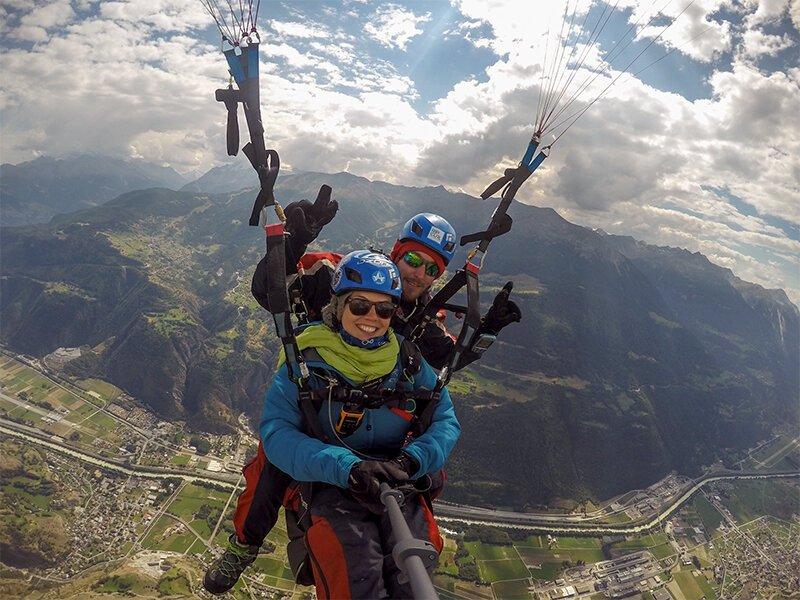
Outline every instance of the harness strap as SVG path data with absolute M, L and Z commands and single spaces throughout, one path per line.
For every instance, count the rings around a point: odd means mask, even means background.
M 309 398 L 316 400 L 318 404 L 327 399 L 337 402 L 354 405 L 367 409 L 374 409 L 386 405 L 398 407 L 412 400 L 416 403 L 421 402 L 426 403 L 438 398 L 438 392 L 431 390 L 408 391 L 388 390 L 366 391 L 362 389 L 348 387 L 341 385 L 334 385 L 328 388 L 321 388 L 305 391 Z
M 427 327 L 436 316 L 439 309 L 451 299 L 466 283 L 466 275 L 463 268 L 455 273 L 451 279 L 431 298 L 416 318 L 420 320 L 407 338 L 414 342 L 420 339 Z
M 283 222 L 282 211 L 276 203 L 274 192 L 274 185 L 279 172 L 280 162 L 278 153 L 274 150 L 265 150 L 265 158 L 260 163 L 258 153 L 252 144 L 248 143 L 242 149 L 259 177 L 260 190 L 255 200 L 249 221 L 249 225 L 258 226 L 262 210 L 267 206 L 275 206 Z M 285 265 L 283 273 L 285 276 Z
M 309 374 L 308 369 L 298 347 L 292 324 L 288 295 L 285 284 L 286 277 L 285 273 L 284 228 L 283 223 L 265 226 L 267 251 L 266 260 L 269 271 L 276 276 L 268 278 L 267 289 L 267 294 L 272 313 L 276 331 L 284 350 L 289 377 L 297 384 L 301 391 L 304 387 L 305 380 Z
M 352 411 L 360 411 L 378 408 L 385 405 L 406 406 L 409 400 L 413 401 L 411 431 L 414 436 L 422 435 L 429 425 L 440 394 L 439 390 L 418 390 L 404 391 L 393 389 L 378 389 L 378 387 L 390 377 L 391 373 L 384 377 L 369 383 L 368 387 L 352 388 L 327 372 L 323 377 L 329 381 L 328 387 L 312 389 L 301 389 L 299 395 L 299 403 L 306 431 L 310 435 L 328 443 L 330 439 L 325 433 L 320 423 L 319 412 L 325 400 L 338 401 Z M 421 356 L 418 347 L 407 339 L 402 339 L 400 346 L 400 358 L 404 376 L 411 378 L 418 373 L 421 366 Z M 314 348 L 307 348 L 302 351 L 303 365 L 307 368 L 308 363 L 323 362 L 319 352 Z
M 467 309 L 461 329 L 449 356 L 448 361 L 439 374 L 435 388 L 435 392 L 440 392 L 449 381 L 464 352 L 471 347 L 481 323 L 481 317 L 479 309 L 480 300 L 479 295 L 479 281 L 478 277 L 479 267 L 468 261 L 462 271 L 466 279 L 465 283 L 467 292 Z

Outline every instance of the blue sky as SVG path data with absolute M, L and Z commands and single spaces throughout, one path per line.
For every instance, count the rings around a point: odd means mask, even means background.
M 800 145 L 800 0 L 604 0 L 383 2 L 262 2 L 258 23 L 261 39 L 262 99 L 268 142 L 280 150 L 283 162 L 291 167 L 331 172 L 345 170 L 370 178 L 408 185 L 440 185 L 477 195 L 487 183 L 518 160 L 533 130 L 541 88 L 575 78 L 562 97 L 565 102 L 584 80 L 590 82 L 564 116 L 585 105 L 619 75 L 615 83 L 557 143 L 550 158 L 517 197 L 522 201 L 555 208 L 570 221 L 654 243 L 698 250 L 747 280 L 783 289 L 799 301 Z M 224 154 L 224 110 L 213 101 L 213 90 L 228 83 L 216 28 L 198 0 L 6 0 L 0 5 L 2 161 L 19 162 L 38 156 L 90 152 L 145 159 L 194 175 L 229 160 Z M 630 59 L 650 45 L 626 75 L 620 73 Z M 593 24 L 608 18 L 592 45 Z M 611 60 L 628 39 L 631 44 L 616 60 Z M 671 52 L 644 72 L 638 70 Z

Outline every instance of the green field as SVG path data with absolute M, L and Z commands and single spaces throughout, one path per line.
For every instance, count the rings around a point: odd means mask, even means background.
M 570 559 L 573 563 L 577 563 L 578 561 L 582 561 L 587 564 L 597 562 L 604 560 L 603 552 L 599 549 L 568 549 L 565 553 L 569 555 Z
M 145 538 L 142 542 L 142 546 L 145 548 L 155 548 L 160 541 L 165 530 L 175 521 L 166 515 L 162 515 L 152 527 Z
M 91 415 L 98 412 L 98 409 L 90 404 L 83 402 L 79 406 L 71 411 L 69 415 L 67 415 L 66 420 L 75 423 L 79 423 L 84 421 Z
M 464 544 L 471 554 L 480 560 L 495 559 L 505 559 L 509 558 L 518 559 L 518 555 L 513 546 L 505 546 L 489 544 L 485 544 L 478 542 L 465 542 Z
M 120 395 L 121 390 L 112 384 L 107 382 L 95 379 L 87 379 L 76 382 L 78 386 L 85 390 L 94 392 L 102 398 L 107 404 L 115 398 Z M 93 395 L 92 399 L 95 401 L 99 400 Z
M 293 582 L 293 575 L 290 568 L 282 561 L 267 555 L 260 555 L 254 564 L 258 571 L 273 577 L 284 579 L 290 582 Z
M 212 530 L 207 521 L 202 519 L 195 519 L 189 523 L 190 525 L 203 539 L 207 539 L 211 536 Z
M 591 537 L 559 537 L 555 539 L 557 547 L 562 548 L 602 548 L 602 542 L 600 539 Z
M 141 545 L 145 548 L 185 553 L 198 538 L 172 517 L 168 515 L 162 515 L 147 535 Z
M 443 550 L 440 555 L 437 569 L 437 573 L 452 575 L 458 575 L 458 568 L 454 558 L 455 552 L 450 550 Z
M 794 436 L 790 434 L 783 434 L 778 438 L 752 454 L 750 462 L 755 468 L 759 468 L 772 467 L 798 448 L 798 439 Z
M 723 502 L 739 522 L 745 522 L 762 515 L 774 516 L 783 519 L 789 519 L 793 513 L 800 513 L 800 499 L 794 487 L 779 480 L 740 480 L 733 486 L 728 487 L 728 493 L 723 495 Z
M 181 518 L 187 522 L 191 522 L 201 506 L 205 504 L 213 507 L 215 504 L 221 510 L 230 495 L 225 492 L 219 491 L 193 484 L 186 484 L 175 499 L 168 508 L 169 512 Z
M 492 589 L 496 598 L 506 600 L 528 600 L 532 597 L 528 589 L 528 584 L 524 581 L 508 581 L 504 582 L 492 583 Z
M 704 495 L 698 495 L 693 499 L 692 506 L 698 514 L 709 537 L 713 536 L 717 528 L 722 521 L 723 517 Z
M 534 579 L 544 581 L 555 581 L 559 576 L 562 570 L 562 567 L 560 563 L 549 563 L 542 563 L 540 569 L 530 568 L 530 576 Z
M 616 542 L 612 547 L 619 549 L 632 549 L 637 550 L 661 545 L 668 542 L 667 534 L 659 533 L 654 533 L 621 542 Z
M 649 550 L 657 560 L 669 557 L 677 553 L 674 548 L 670 543 L 666 543 L 658 546 L 650 547 Z
M 176 454 L 170 459 L 170 463 L 177 466 L 184 466 L 188 464 L 190 457 L 185 454 Z
M 714 598 L 713 591 L 707 583 L 704 576 L 701 574 L 696 578 L 691 570 L 674 572 L 673 577 L 688 600 L 699 600 L 704 596 Z M 713 595 L 708 596 L 709 592 Z
M 87 420 L 96 426 L 94 428 L 107 431 L 114 431 L 120 422 L 105 413 L 97 412 Z
M 528 578 L 529 572 L 524 563 L 518 558 L 516 559 L 488 560 L 479 560 L 478 565 L 479 571 L 483 580 L 487 582 L 495 582 L 499 581 Z
M 161 550 L 183 553 L 187 552 L 197 538 L 194 534 L 185 530 L 185 528 L 180 531 L 182 532 L 173 534 L 162 541 L 158 546 Z
M 158 587 L 160 595 L 171 596 L 188 596 L 192 595 L 190 584 L 186 577 L 177 570 L 173 568 L 164 575 L 159 582 Z

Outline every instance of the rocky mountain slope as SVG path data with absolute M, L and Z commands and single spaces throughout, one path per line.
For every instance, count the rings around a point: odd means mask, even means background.
M 647 485 L 673 469 L 689 474 L 718 459 L 730 459 L 777 424 L 797 417 L 799 312 L 783 293 L 746 283 L 699 255 L 603 234 L 569 223 L 552 210 L 515 204 L 513 231 L 492 244 L 482 278 L 485 305 L 506 279 L 512 279 L 525 316 L 522 323 L 509 327 L 480 363 L 455 378 L 452 387 L 464 431 L 450 464 L 448 499 L 520 507 L 566 498 L 604 498 L 627 489 Z M 218 431 L 230 427 L 241 410 L 255 417 L 274 364 L 276 346 L 269 318 L 249 296 L 250 275 L 263 250 L 263 232 L 246 224 L 254 192 L 215 195 L 152 188 L 125 194 L 102 206 L 59 217 L 47 226 L 7 228 L 2 231 L 3 277 L 0 297 L 3 344 L 38 356 L 64 345 L 92 349 L 70 367 L 110 379 L 165 415 L 189 420 L 195 426 Z M 444 214 L 461 233 L 483 229 L 495 204 L 437 188 L 412 188 L 374 182 L 348 174 L 283 174 L 275 191 L 282 202 L 314 196 L 322 182 L 333 186 L 342 209 L 334 222 L 324 230 L 317 246 L 344 251 L 373 244 L 387 249 L 407 216 L 425 210 Z M 217 172 L 215 186 L 225 181 Z

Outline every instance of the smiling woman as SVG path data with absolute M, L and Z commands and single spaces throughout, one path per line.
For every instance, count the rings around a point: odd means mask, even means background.
M 287 555 L 299 582 L 316 584 L 318 598 L 414 598 L 409 583 L 400 576 L 403 565 L 394 563 L 392 541 L 400 534 L 393 522 L 385 517 L 381 484 L 404 489 L 403 515 L 417 542 L 428 549 L 430 572 L 443 545 L 431 509 L 431 487 L 461 432 L 446 387 L 435 393 L 436 375 L 411 344 L 395 335 L 389 324 L 403 292 L 398 267 L 384 255 L 364 250 L 343 256 L 333 275 L 331 303 L 323 310 L 324 324 L 310 324 L 296 338 L 311 373 L 301 392 L 288 378 L 283 358 L 266 398 L 260 429 L 266 459 L 297 482 L 314 482 L 313 486 L 292 483 L 284 497 L 290 541 Z

